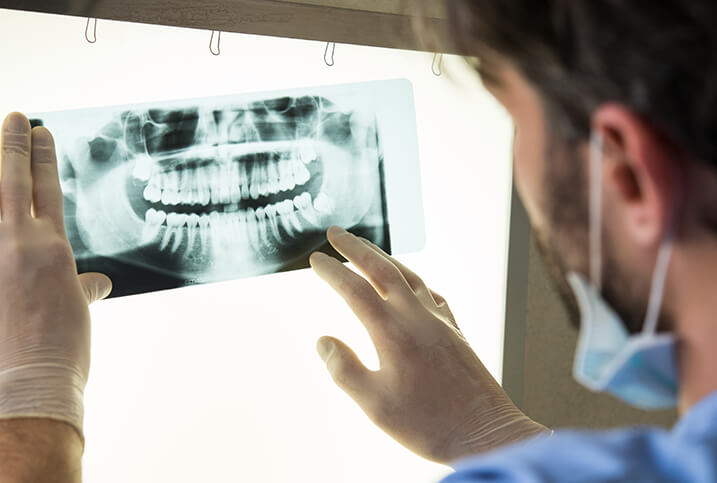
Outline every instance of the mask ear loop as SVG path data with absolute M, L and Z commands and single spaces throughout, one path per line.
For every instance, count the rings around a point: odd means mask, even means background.
M 671 226 L 668 231 L 660 247 L 653 275 L 653 280 L 651 286 L 649 299 L 646 316 L 643 328 L 643 333 L 647 334 L 652 333 L 656 333 L 659 313 L 662 303 L 665 283 L 671 257 L 674 240 L 674 227 Z
M 602 241 L 601 237 L 602 199 L 602 162 L 604 142 L 602 133 L 594 132 L 591 136 L 589 170 L 590 170 L 589 213 L 589 220 L 590 226 L 589 237 L 590 275 L 591 281 L 597 293 L 601 293 L 602 289 Z
M 680 184 L 677 189 L 678 201 L 674 202 L 670 211 L 670 217 L 667 230 L 659 250 L 653 275 L 645 321 L 643 327 L 643 333 L 648 334 L 657 332 L 657 328 L 659 313 L 663 301 L 666 278 L 673 249 L 675 236 L 677 227 L 677 217 L 678 207 L 681 203 L 682 195 L 682 189 Z

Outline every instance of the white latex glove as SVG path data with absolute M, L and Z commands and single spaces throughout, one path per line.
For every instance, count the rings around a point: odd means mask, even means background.
M 111 289 L 111 281 L 104 275 L 93 273 L 78 276 L 73 254 L 64 229 L 62 194 L 60 188 L 54 143 L 51 135 L 46 128 L 31 129 L 26 116 L 16 113 L 8 116 L 3 126 L 0 162 L 0 418 L 48 418 L 64 421 L 72 425 L 82 437 L 83 393 L 87 381 L 90 363 L 90 320 L 88 304 L 107 296 Z
M 335 338 L 324 337 L 319 340 L 317 349 L 338 386 L 348 393 L 380 428 L 409 449 L 430 460 L 446 463 L 547 431 L 545 427 L 529 419 L 515 406 L 469 346 L 444 299 L 429 289 L 418 276 L 374 245 L 333 226 L 328 232 L 328 239 L 332 246 L 366 276 L 366 280 L 335 259 L 315 252 L 310 259 L 313 269 L 342 296 L 367 329 L 380 357 L 380 371 L 368 371 L 349 347 Z

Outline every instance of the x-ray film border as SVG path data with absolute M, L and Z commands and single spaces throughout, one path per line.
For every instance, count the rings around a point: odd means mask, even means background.
M 386 218 L 389 224 L 391 248 L 393 253 L 398 254 L 415 252 L 424 249 L 426 241 L 423 202 L 421 187 L 420 160 L 413 86 L 409 80 L 391 80 L 382 82 L 376 84 L 373 108 L 377 114 L 384 156 L 383 171 L 385 178 L 387 211 Z M 412 142 L 403 143 L 407 139 Z

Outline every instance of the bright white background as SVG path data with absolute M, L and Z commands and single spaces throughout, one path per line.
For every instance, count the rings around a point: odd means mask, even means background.
M 369 366 L 376 368 L 376 357 L 365 331 L 342 301 L 308 270 L 227 283 L 208 285 L 102 302 L 93 306 L 93 366 L 86 394 L 85 482 L 254 482 L 359 483 L 434 482 L 450 470 L 414 456 L 377 430 L 350 399 L 334 387 L 314 349 L 316 339 L 327 333 L 350 343 Z M 13 110 L 36 112 L 393 78 L 409 78 L 415 87 L 427 239 L 425 251 L 398 257 L 424 277 L 430 286 L 447 298 L 466 335 L 490 371 L 500 380 L 510 188 L 510 121 L 500 107 L 456 64 L 451 78 L 431 74 L 431 54 L 337 45 L 335 68 L 324 66 L 322 43 L 223 33 L 221 57 L 213 57 L 208 50 L 210 32 L 99 21 L 97 45 L 88 45 L 84 39 L 85 19 L 0 11 L 0 58 L 2 62 L 0 116 Z

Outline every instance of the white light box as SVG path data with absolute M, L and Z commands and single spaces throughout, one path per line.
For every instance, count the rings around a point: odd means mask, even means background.
M 94 483 L 173 481 L 352 483 L 436 482 L 451 469 L 422 460 L 400 446 L 372 424 L 350 398 L 335 387 L 314 348 L 321 335 L 335 335 L 350 344 L 369 367 L 377 369 L 377 358 L 366 332 L 342 300 L 308 269 L 233 281 L 213 283 L 108 300 L 93 305 L 92 367 L 86 398 L 84 481 Z M 391 79 L 407 79 L 414 87 L 426 241 L 423 251 L 397 256 L 448 301 L 470 343 L 498 381 L 501 375 L 511 178 L 510 155 L 512 128 L 508 116 L 456 59 L 447 57 L 442 78 L 431 74 L 432 54 L 337 44 L 334 68 L 324 64 L 325 43 L 223 33 L 220 57 L 208 52 L 210 32 L 99 20 L 96 45 L 84 41 L 86 19 L 0 10 L 0 47 L 4 61 L 0 116 L 15 110 L 36 113 L 325 86 Z

